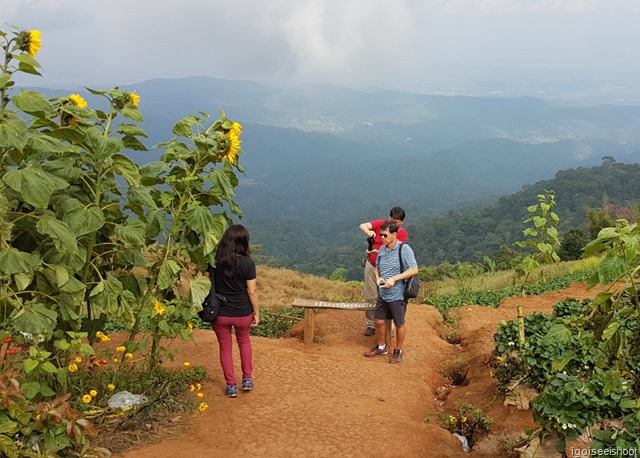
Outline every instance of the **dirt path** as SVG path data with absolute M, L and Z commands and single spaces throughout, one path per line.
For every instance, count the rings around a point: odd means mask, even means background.
M 494 381 L 490 377 L 487 361 L 493 348 L 492 338 L 499 320 L 515 318 L 515 304 L 522 304 L 527 314 L 537 310 L 548 312 L 558 300 L 567 297 L 592 297 L 595 293 L 586 293 L 583 285 L 575 285 L 565 290 L 542 296 L 507 299 L 496 309 L 465 305 L 458 312 L 460 345 L 451 345 L 442 338 L 442 320 L 434 307 L 410 304 L 407 319 L 407 336 L 404 362 L 398 365 L 389 365 L 387 357 L 365 358 L 361 355 L 375 340 L 361 335 L 363 318 L 360 312 L 329 310 L 319 313 L 316 318 L 316 332 L 326 343 L 304 347 L 300 337 L 277 339 L 253 338 L 255 390 L 250 393 L 240 393 L 237 399 L 228 399 L 222 394 L 224 384 L 218 362 L 217 345 L 213 331 L 195 331 L 195 344 L 183 344 L 177 363 L 187 360 L 206 367 L 212 379 L 202 386 L 209 409 L 186 418 L 183 431 L 152 445 L 130 450 L 121 458 L 240 457 L 468 457 L 497 458 L 500 440 L 516 437 L 525 428 L 533 425 L 529 412 L 520 412 L 502 407 L 502 399 L 494 399 Z M 471 453 L 464 453 L 458 440 L 439 426 L 438 415 L 444 412 L 454 412 L 459 402 L 470 402 L 493 418 L 492 432 L 477 443 Z M 438 373 L 453 363 L 457 357 L 469 365 L 468 386 L 448 388 L 450 395 L 437 397 L 436 390 L 449 382 Z

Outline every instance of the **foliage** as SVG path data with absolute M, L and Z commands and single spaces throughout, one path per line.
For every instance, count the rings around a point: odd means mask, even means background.
M 555 193 L 551 190 L 545 190 L 545 194 L 540 194 L 537 196 L 538 204 L 527 207 L 527 211 L 532 215 L 524 221 L 527 223 L 531 223 L 533 227 L 529 227 L 523 231 L 523 235 L 527 238 L 523 241 L 514 242 L 514 245 L 531 250 L 522 260 L 522 264 L 517 270 L 520 275 L 524 276 L 523 285 L 526 283 L 527 279 L 531 273 L 538 269 L 541 263 L 546 264 L 550 264 L 561 261 L 556 251 L 560 243 L 556 227 L 559 223 L 559 219 L 556 213 L 550 210 L 556 205 L 555 200 Z M 544 269 L 540 270 L 542 283 L 546 281 L 544 274 Z
M 570 229 L 562 235 L 561 240 L 560 248 L 558 252 L 559 257 L 564 261 L 571 260 L 576 260 L 581 257 L 583 249 L 590 240 L 583 230 L 576 228 Z
M 640 328 L 639 324 L 640 304 L 638 293 L 638 273 L 640 261 L 640 232 L 636 223 L 630 224 L 625 220 L 618 220 L 613 227 L 603 228 L 596 239 L 585 246 L 585 256 L 604 253 L 595 273 L 589 280 L 589 284 L 607 286 L 607 291 L 598 294 L 594 301 L 565 300 L 555 305 L 553 315 L 539 319 L 541 325 L 528 331 L 525 345 L 512 351 L 505 347 L 505 341 L 513 337 L 514 329 L 513 322 L 501 326 L 495 337 L 496 342 L 495 355 L 515 357 L 523 362 L 523 373 L 518 375 L 542 391 L 531 403 L 534 419 L 546 430 L 555 432 L 559 438 L 555 448 L 563 452 L 567 440 L 579 436 L 589 427 L 600 426 L 593 429 L 595 437 L 590 447 L 595 450 L 607 450 L 613 448 L 629 449 L 638 445 L 640 406 L 638 399 L 640 395 Z
M 304 310 L 298 307 L 281 307 L 283 308 L 261 309 L 260 319 L 260 326 L 251 329 L 251 335 L 274 338 L 282 337 L 292 326 L 301 320 L 304 315 Z
M 74 434 L 74 444 L 83 446 L 88 426 L 76 429 L 86 421 L 67 408 L 67 398 L 54 396 L 69 389 L 69 375 L 79 371 L 74 358 L 86 361 L 96 358 L 94 344 L 107 338 L 102 327 L 112 319 L 125 321 L 130 332 L 127 355 L 147 345 L 134 342 L 141 322 L 149 324 L 151 336 L 150 350 L 139 363 L 139 369 L 152 369 L 161 359 L 174 356 L 159 344 L 161 338 L 191 339 L 191 320 L 208 291 L 208 281 L 195 275 L 214 262 L 215 247 L 232 215 L 243 216 L 232 191 L 238 184 L 241 125 L 227 118 L 221 110 L 219 119 L 211 121 L 206 113 L 184 118 L 173 126 L 173 138 L 154 147 L 165 149 L 160 160 L 140 167 L 126 155 L 127 150 L 146 151 L 139 94 L 114 88 L 107 91 L 88 89 L 91 95 L 103 101 L 94 110 L 82 96 L 74 93 L 49 99 L 31 89 L 13 93 L 15 72 L 39 75 L 40 65 L 34 58 L 41 46 L 40 32 L 14 29 L 11 33 L 0 32 L 4 54 L 0 70 L 0 332 L 4 339 L 2 358 L 8 363 L 0 368 L 0 374 L 11 374 L 22 391 L 24 412 L 31 412 L 32 403 L 49 403 L 51 412 L 69 411 L 67 425 Z M 54 438 L 44 435 L 47 453 L 72 447 L 70 443 L 58 441 L 58 432 Z M 50 415 L 64 420 L 64 413 Z M 21 418 L 19 428 L 27 423 Z
M 463 403 L 458 408 L 457 412 L 450 415 L 444 414 L 440 415 L 440 419 L 444 428 L 453 433 L 466 437 L 470 447 L 473 445 L 475 433 L 479 431 L 482 432 L 488 432 L 493 419 L 485 416 L 482 410 L 468 403 Z

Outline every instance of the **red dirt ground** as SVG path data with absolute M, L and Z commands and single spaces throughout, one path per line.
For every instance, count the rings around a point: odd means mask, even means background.
M 537 311 L 550 312 L 556 302 L 568 297 L 595 297 L 596 291 L 586 291 L 585 285 L 572 285 L 567 289 L 539 296 L 506 298 L 496 309 L 472 305 L 457 309 L 459 345 L 449 344 L 443 337 L 447 332 L 437 311 L 431 306 L 410 304 L 407 316 L 407 331 L 404 362 L 398 365 L 387 364 L 388 357 L 364 358 L 362 353 L 374 343 L 374 338 L 362 336 L 363 312 L 325 310 L 316 315 L 316 332 L 323 344 L 303 345 L 300 331 L 293 329 L 293 337 L 277 339 L 253 337 L 255 390 L 250 393 L 240 393 L 237 399 L 228 399 L 223 394 L 224 383 L 218 361 L 217 343 L 213 331 L 195 331 L 195 344 L 183 343 L 176 364 L 186 361 L 205 366 L 211 378 L 202 388 L 209 408 L 202 413 L 183 416 L 181 432 L 167 435 L 154 444 L 139 447 L 117 456 L 121 458 L 242 457 L 452 457 L 501 458 L 500 445 L 505 439 L 516 439 L 525 428 L 534 426 L 530 413 L 502 406 L 503 397 L 495 397 L 495 382 L 490 376 L 488 363 L 493 347 L 493 335 L 500 320 L 515 319 L 517 305 L 522 305 L 526 315 Z M 439 414 L 454 413 L 462 402 L 481 408 L 493 421 L 490 433 L 479 439 L 470 453 L 463 452 L 460 442 L 440 425 Z M 468 386 L 450 387 L 440 372 L 453 365 L 457 357 L 469 366 Z M 236 352 L 236 367 L 239 372 L 239 358 Z

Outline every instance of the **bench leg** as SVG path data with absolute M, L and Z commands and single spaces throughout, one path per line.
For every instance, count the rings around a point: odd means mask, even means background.
M 304 344 L 312 344 L 314 339 L 314 312 L 313 308 L 305 308 L 304 317 Z

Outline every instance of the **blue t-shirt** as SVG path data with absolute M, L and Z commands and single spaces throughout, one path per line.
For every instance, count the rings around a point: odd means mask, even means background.
M 401 273 L 401 270 L 398 250 L 402 244 L 402 258 L 405 271 L 412 268 L 417 268 L 417 262 L 413 251 L 410 246 L 405 243 L 397 242 L 390 251 L 384 244 L 380 249 L 377 256 L 377 266 L 379 270 L 380 277 L 384 279 L 388 279 Z M 400 300 L 404 300 L 405 283 L 403 279 L 395 283 L 391 288 L 380 287 L 379 292 L 380 298 L 388 302 Z

